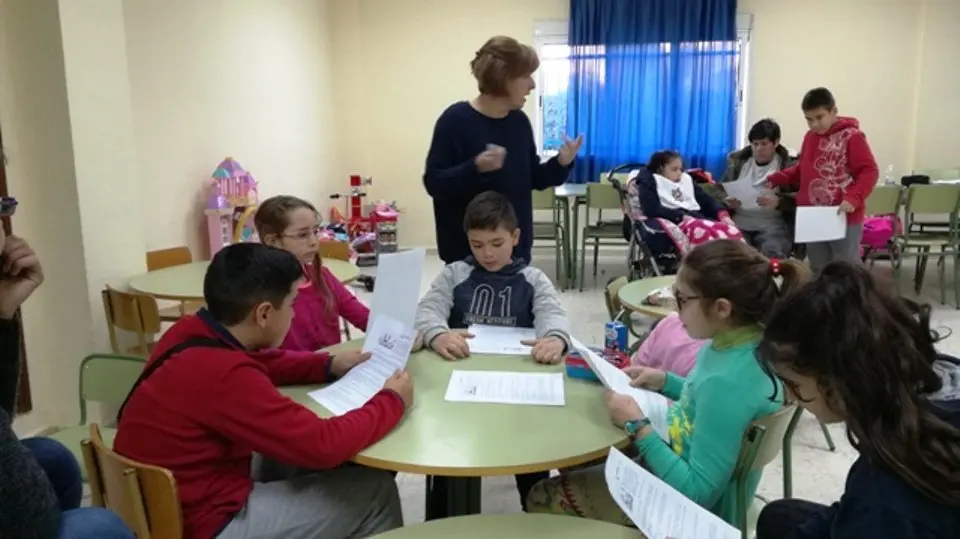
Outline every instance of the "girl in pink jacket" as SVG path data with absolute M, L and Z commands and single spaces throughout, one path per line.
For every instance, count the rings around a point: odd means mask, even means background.
M 294 317 L 288 334 L 281 346 L 282 349 L 311 351 L 341 343 L 340 317 L 362 331 L 366 332 L 370 310 L 358 300 L 323 264 L 318 252 L 319 244 L 318 234 L 320 230 L 318 212 L 312 204 L 297 197 L 280 195 L 270 198 L 261 203 L 255 217 L 255 226 L 262 242 L 269 245 L 287 250 L 299 258 L 304 270 L 304 281 L 294 301 Z

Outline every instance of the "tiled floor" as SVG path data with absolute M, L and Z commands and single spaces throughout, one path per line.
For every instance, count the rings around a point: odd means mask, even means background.
M 856 453 L 847 440 L 843 428 L 838 426 L 829 427 L 837 449 L 831 453 L 813 416 L 805 413 L 795 436 L 793 458 L 794 496 L 828 503 L 837 499 L 841 493 L 848 468 L 856 457 Z M 601 256 L 600 276 L 595 283 L 591 276 L 586 279 L 584 292 L 566 291 L 562 293 L 563 301 L 574 328 L 584 328 L 576 336 L 587 344 L 602 343 L 603 326 L 608 318 L 602 294 L 602 286 L 611 278 L 625 273 L 622 255 L 614 251 Z M 492 477 L 483 480 L 483 512 L 488 513 L 520 512 L 520 508 L 512 477 Z M 422 522 L 424 513 L 424 481 L 422 476 L 407 474 L 398 475 L 406 523 Z M 960 322 L 960 312 L 953 308 L 951 298 L 948 306 L 939 306 L 936 284 L 936 270 L 929 272 L 923 298 L 935 305 L 935 324 L 952 328 Z M 782 466 L 779 458 L 765 470 L 759 490 L 760 495 L 774 499 L 783 496 Z M 423 293 L 443 266 L 435 256 L 428 255 L 422 286 Z M 535 252 L 533 263 L 553 277 L 552 248 Z M 947 352 L 960 352 L 960 337 L 949 337 L 940 345 Z M 878 265 L 875 271 L 879 275 L 889 276 L 889 269 Z M 370 295 L 360 290 L 357 295 L 368 300 Z M 948 276 L 948 286 L 953 284 Z

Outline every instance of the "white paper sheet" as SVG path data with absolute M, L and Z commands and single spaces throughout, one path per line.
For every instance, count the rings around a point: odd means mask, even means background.
M 728 196 L 735 198 L 740 201 L 741 208 L 746 209 L 757 209 L 760 207 L 757 201 L 760 193 L 754 185 L 749 181 L 745 179 L 731 182 L 726 182 L 721 184 Z
M 846 234 L 847 223 L 845 213 L 839 213 L 839 206 L 798 206 L 796 213 L 796 222 L 795 243 L 806 243 L 832 241 L 844 238 Z
M 310 397 L 336 415 L 342 415 L 347 412 L 361 407 L 382 389 L 384 382 L 399 369 L 403 369 L 409 357 L 414 338 L 414 329 L 387 315 L 378 315 L 372 322 L 365 336 L 363 351 L 371 353 L 371 358 L 353 368 L 342 378 L 324 388 L 309 393 Z
M 629 376 L 599 356 L 577 339 L 572 338 L 572 344 L 589 365 L 605 387 L 617 393 L 630 396 L 635 400 L 646 417 L 650 420 L 652 429 L 665 441 L 669 441 L 669 434 L 667 422 L 667 414 L 669 406 L 669 400 L 659 393 L 631 386 Z
M 507 327 L 475 324 L 470 326 L 469 333 L 474 336 L 467 341 L 471 353 L 480 354 L 518 355 L 529 356 L 533 348 L 520 343 L 524 340 L 531 340 L 536 338 L 536 331 L 531 328 L 525 328 Z
M 419 301 L 425 255 L 423 248 L 380 255 L 378 259 L 377 280 L 371 305 L 371 319 L 381 315 L 386 315 L 408 327 L 414 327 L 417 307 Z
M 697 504 L 627 457 L 615 448 L 611 446 L 605 466 L 605 477 L 609 491 L 618 505 L 637 527 L 642 532 L 650 539 L 738 539 L 741 535 L 738 530 L 715 515 Z
M 563 406 L 565 402 L 563 373 L 529 373 L 486 371 L 469 371 L 453 370 L 445 396 L 446 401 L 460 402 L 497 403 L 523 405 Z

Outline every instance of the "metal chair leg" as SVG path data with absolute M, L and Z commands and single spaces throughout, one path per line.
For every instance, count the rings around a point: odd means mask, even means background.
M 803 409 L 798 406 L 790 422 L 784 435 L 782 454 L 783 474 L 783 486 L 784 498 L 788 499 L 792 498 L 792 439 L 800 419 Z
M 836 447 L 827 426 L 823 422 L 819 422 L 820 427 L 823 434 L 828 445 L 829 451 L 835 451 Z

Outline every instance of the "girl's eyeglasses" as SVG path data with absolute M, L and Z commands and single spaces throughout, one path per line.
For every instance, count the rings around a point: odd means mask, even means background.
M 314 237 L 320 236 L 322 231 L 322 227 L 318 225 L 312 228 L 300 230 L 292 234 L 284 234 L 281 236 L 285 237 L 303 241 L 310 239 Z
M 673 287 L 672 291 L 677 304 L 677 310 L 681 312 L 688 302 L 695 300 L 700 299 L 700 296 L 684 295 L 679 292 L 676 287 Z

